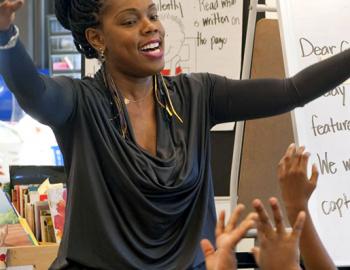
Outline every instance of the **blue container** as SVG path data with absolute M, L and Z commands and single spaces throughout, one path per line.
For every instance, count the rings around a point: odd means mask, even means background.
M 63 156 L 61 152 L 59 147 L 57 146 L 52 146 L 51 148 L 53 151 L 55 161 L 55 165 L 58 166 L 63 166 L 64 164 Z
M 13 96 L 6 85 L 1 75 L 0 76 L 0 120 L 5 121 L 9 121 L 11 120 L 12 110 L 13 100 Z

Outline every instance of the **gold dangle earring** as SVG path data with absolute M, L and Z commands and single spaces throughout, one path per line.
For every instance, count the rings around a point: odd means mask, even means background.
M 104 52 L 103 48 L 99 48 L 97 52 L 98 54 L 98 61 L 101 67 L 102 74 L 104 83 L 106 87 L 107 89 L 108 87 L 108 82 L 106 76 L 105 64 L 106 60 L 104 53 Z
M 99 51 L 98 55 L 99 57 L 99 61 L 102 66 L 105 62 L 106 60 L 106 59 L 105 57 L 103 48 L 100 48 Z

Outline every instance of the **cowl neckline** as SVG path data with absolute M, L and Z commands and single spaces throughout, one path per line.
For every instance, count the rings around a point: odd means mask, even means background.
M 134 133 L 133 128 L 126 105 L 122 101 L 122 108 L 125 115 L 129 136 L 125 138 L 118 132 L 115 134 L 119 142 L 125 146 L 124 150 L 129 152 L 130 156 L 134 156 L 133 162 L 142 167 L 142 171 L 146 174 L 141 178 L 146 179 L 152 179 L 151 191 L 156 186 L 162 190 L 166 189 L 175 190 L 183 184 L 175 180 L 175 179 L 180 177 L 175 175 L 179 173 L 179 165 L 184 161 L 186 150 L 186 144 L 184 141 L 179 144 L 182 145 L 182 149 L 178 149 L 179 143 L 179 138 L 173 138 L 179 134 L 178 130 L 174 130 L 180 126 L 176 123 L 177 119 L 168 115 L 165 109 L 161 107 L 156 103 L 156 126 L 157 130 L 156 155 L 150 153 L 138 145 Z M 104 94 L 109 98 L 111 103 L 115 106 L 115 105 L 111 91 L 106 86 L 101 69 L 96 73 L 95 78 L 99 85 L 98 89 L 103 89 Z M 175 98 L 175 90 L 170 78 L 168 77 L 163 80 L 167 85 L 171 99 Z M 158 75 L 156 81 L 161 93 L 161 98 L 164 99 L 164 87 Z M 114 107 L 114 113 L 118 112 L 115 107 Z M 178 159 L 181 158 L 182 162 Z

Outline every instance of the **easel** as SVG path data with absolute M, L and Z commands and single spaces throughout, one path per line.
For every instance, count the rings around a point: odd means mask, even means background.
M 262 35 L 259 33 L 260 29 L 271 25 L 263 25 L 256 30 L 256 24 L 257 14 L 261 12 L 277 12 L 276 8 L 258 4 L 258 0 L 251 0 L 249 11 L 246 40 L 246 45 L 244 53 L 244 58 L 241 79 L 250 79 L 251 77 L 260 76 L 257 74 L 252 74 L 252 68 L 254 68 L 254 64 L 259 66 L 259 61 L 255 61 L 257 57 L 254 53 L 254 46 L 259 47 L 259 39 Z M 237 204 L 240 198 L 238 197 L 239 191 L 239 184 L 242 173 L 241 170 L 243 165 L 247 163 L 245 160 L 246 156 L 250 156 L 245 153 L 247 148 L 252 149 L 250 146 L 246 147 L 247 142 L 247 138 L 251 132 L 247 131 L 253 122 L 248 120 L 247 124 L 245 121 L 237 123 L 235 135 L 233 156 L 232 160 L 230 189 L 232 210 Z M 237 252 L 238 269 L 247 268 L 252 268 L 257 267 L 253 258 L 247 253 Z M 246 236 L 246 238 L 256 238 L 256 230 L 251 230 Z M 274 31 L 270 34 L 279 37 L 278 31 Z M 280 43 L 280 41 L 273 40 L 274 43 Z M 270 35 L 266 35 L 266 39 L 269 39 Z M 250 203 L 246 202 L 245 204 L 249 207 Z M 256 169 L 253 165 L 251 169 L 252 170 Z M 252 161 L 249 159 L 248 163 Z M 276 27 L 272 29 L 276 30 Z M 261 119 L 256 121 L 262 121 Z M 251 199 L 247 199 L 248 202 Z M 281 70 L 283 70 L 282 66 Z
M 248 79 L 251 77 L 251 70 L 253 54 L 255 34 L 257 14 L 259 12 L 275 12 L 277 11 L 276 7 L 271 7 L 264 5 L 258 4 L 258 0 L 251 0 L 250 2 L 248 22 L 243 64 L 241 80 Z M 244 132 L 245 122 L 236 122 L 236 128 L 234 142 L 233 156 L 232 161 L 230 182 L 231 206 L 231 211 L 237 206 L 238 198 L 238 188 L 239 182 L 240 166 L 242 151 Z

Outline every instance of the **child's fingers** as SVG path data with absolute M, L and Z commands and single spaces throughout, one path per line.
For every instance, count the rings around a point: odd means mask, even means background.
M 224 232 L 225 228 L 225 211 L 221 211 L 219 215 L 219 219 L 217 221 L 215 232 L 216 237 Z
M 291 165 L 292 157 L 295 155 L 296 151 L 296 146 L 293 142 L 287 149 L 285 154 L 282 159 L 282 161 L 285 167 L 286 168 L 288 169 Z
M 306 152 L 302 154 L 300 161 L 300 166 L 305 173 L 306 175 L 307 169 L 307 165 L 309 160 L 310 154 L 311 153 Z
M 239 204 L 235 209 L 231 215 L 228 223 L 225 228 L 225 232 L 229 232 L 235 228 L 236 228 L 239 218 L 243 211 L 244 211 L 245 207 L 243 204 Z
M 276 198 L 272 197 L 269 201 L 270 201 L 270 205 L 273 213 L 276 229 L 278 234 L 284 234 L 285 232 L 285 227 L 283 221 L 283 217 L 281 211 L 281 210 L 278 204 L 278 200 Z
M 236 229 L 231 232 L 231 240 L 232 246 L 231 244 L 232 249 L 235 248 L 238 243 L 246 234 L 249 230 L 255 227 L 256 227 L 256 223 L 258 219 L 258 217 L 256 213 L 250 213 L 239 225 Z
M 317 185 L 317 184 L 319 173 L 317 166 L 314 163 L 312 166 L 312 173 L 310 179 L 310 181 L 313 185 L 315 188 Z
M 289 145 L 286 151 L 285 156 L 292 156 L 294 155 L 296 151 L 296 147 L 295 143 L 293 143 Z
M 300 156 L 305 152 L 305 146 L 300 146 L 300 147 L 296 149 L 296 151 L 295 155 Z
M 262 203 L 259 199 L 255 199 L 253 202 L 253 206 L 257 213 L 259 217 L 260 226 L 259 226 L 261 231 L 268 237 L 269 236 L 274 232 L 270 219 Z
M 302 157 L 305 150 L 305 148 L 306 147 L 302 146 L 298 148 L 296 148 L 296 150 L 293 156 L 292 155 L 291 167 L 294 168 L 299 167 L 301 162 Z
M 278 164 L 277 171 L 277 175 L 278 179 L 282 179 L 284 177 L 286 169 L 286 164 L 284 163 L 286 163 L 284 158 L 282 158 Z

